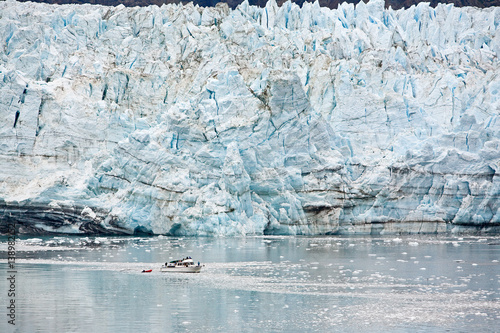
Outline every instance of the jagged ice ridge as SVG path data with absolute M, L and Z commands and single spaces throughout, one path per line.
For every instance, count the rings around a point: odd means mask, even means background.
M 500 8 L 481 9 L 422 3 L 406 10 L 385 9 L 383 0 L 355 5 L 343 3 L 336 11 L 320 7 L 318 3 L 304 3 L 302 9 L 289 1 L 280 7 L 272 0 L 262 9 L 244 2 L 233 11 L 221 3 L 214 8 L 173 5 L 128 8 L 91 5 L 54 5 L 0 1 L 0 121 L 0 232 L 6 232 L 7 224 L 15 222 L 19 232 L 110 233 L 150 232 L 158 234 L 202 235 L 365 233 L 404 233 L 479 230 L 492 233 L 500 231 L 500 83 L 498 55 L 500 51 Z

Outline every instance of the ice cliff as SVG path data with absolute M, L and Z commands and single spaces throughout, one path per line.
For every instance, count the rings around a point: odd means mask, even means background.
M 19 232 L 104 233 L 148 232 L 177 235 L 301 234 L 346 233 L 406 233 L 474 230 L 500 232 L 500 31 L 500 8 L 456 8 L 452 5 L 429 6 L 426 2 L 405 10 L 385 10 L 381 0 L 355 5 L 343 3 L 336 11 L 320 7 L 318 3 L 305 3 L 302 8 L 289 2 L 280 7 L 272 0 L 263 9 L 244 2 L 233 11 L 223 4 L 212 8 L 174 5 L 127 8 L 90 5 L 54 5 L 0 1 L 0 232 L 15 223 Z

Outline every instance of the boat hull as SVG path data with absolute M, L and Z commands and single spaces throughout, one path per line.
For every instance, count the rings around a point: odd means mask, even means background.
M 175 273 L 200 273 L 202 266 L 182 267 L 164 267 L 164 266 L 160 268 L 161 273 L 162 272 Z

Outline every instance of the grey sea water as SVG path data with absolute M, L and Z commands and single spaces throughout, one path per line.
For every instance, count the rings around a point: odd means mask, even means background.
M 2 313 L 0 332 L 448 332 L 500 332 L 500 237 L 396 236 L 370 237 L 271 237 L 221 238 L 173 238 L 161 237 L 61 237 L 17 239 L 15 247 L 15 297 L 7 296 L 10 285 L 7 260 L 7 239 L 3 238 L 0 246 L 0 269 L 3 273 L 0 285 Z M 190 256 L 205 265 L 201 274 L 183 274 L 161 273 L 158 269 L 164 261 Z M 15 301 L 15 326 L 8 323 L 10 299 Z M 152 273 L 140 273 L 144 269 L 153 269 Z

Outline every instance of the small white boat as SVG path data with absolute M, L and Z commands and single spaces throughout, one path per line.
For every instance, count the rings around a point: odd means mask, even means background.
M 191 257 L 186 258 L 169 262 L 164 265 L 161 266 L 160 271 L 162 272 L 185 273 L 200 273 L 202 267 L 198 261 L 198 264 L 196 265 Z

